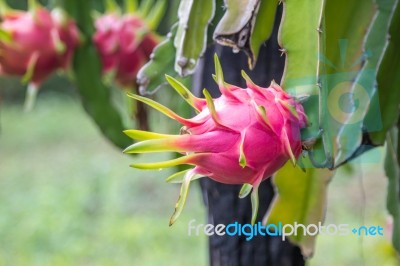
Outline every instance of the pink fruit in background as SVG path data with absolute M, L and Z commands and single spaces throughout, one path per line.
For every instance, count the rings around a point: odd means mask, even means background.
M 24 76 L 24 81 L 34 83 L 36 87 L 50 75 L 54 71 L 58 69 L 65 69 L 69 66 L 74 50 L 78 46 L 80 41 L 78 29 L 73 21 L 68 18 L 61 9 L 55 9 L 51 12 L 41 7 L 28 11 L 10 11 L 2 16 L 2 21 L 0 24 L 1 35 L 0 42 L 0 73 L 6 75 Z
M 244 184 L 239 197 L 245 197 L 252 189 L 253 215 L 252 222 L 255 221 L 258 204 L 258 187 L 261 182 L 272 175 L 289 160 L 295 163 L 302 150 L 300 135 L 300 129 L 306 126 L 307 119 L 302 106 L 273 82 L 269 88 L 261 88 L 254 84 L 243 71 L 243 75 L 247 82 L 247 88 L 243 89 L 223 82 L 222 70 L 217 57 L 215 57 L 216 69 L 216 78 L 222 96 L 216 99 L 212 99 L 208 92 L 204 90 L 205 99 L 196 98 L 180 83 L 172 78 L 167 76 L 169 82 L 199 113 L 191 119 L 184 119 L 165 107 L 147 98 L 135 95 L 129 95 L 133 98 L 148 104 L 184 125 L 181 131 L 182 135 L 165 135 L 135 130 L 129 130 L 124 132 L 129 136 L 140 141 L 127 148 L 125 153 L 141 153 L 167 151 L 176 151 L 184 154 L 184 156 L 170 161 L 157 163 L 132 164 L 133 167 L 143 169 L 157 169 L 184 164 L 194 165 L 194 168 L 173 175 L 168 181 L 182 181 L 181 194 L 176 206 L 175 212 L 171 219 L 170 224 L 174 222 L 182 210 L 190 183 L 193 179 L 203 176 L 208 176 L 218 182 L 229 184 Z
M 157 45 L 158 41 L 155 35 L 151 33 L 145 22 L 139 17 L 133 14 L 128 14 L 121 16 L 116 13 L 109 13 L 98 18 L 95 23 L 96 32 L 92 38 L 101 57 L 104 74 L 113 73 L 116 82 L 125 87 L 131 87 L 135 85 L 137 73 L 143 64 L 149 60 L 153 48 Z

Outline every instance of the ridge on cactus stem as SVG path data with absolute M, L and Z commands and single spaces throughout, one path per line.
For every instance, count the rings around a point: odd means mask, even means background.
M 149 60 L 153 49 L 159 43 L 159 38 L 152 31 L 152 26 L 151 21 L 147 21 L 144 13 L 139 10 L 121 15 L 117 4 L 112 1 L 107 1 L 109 8 L 107 13 L 96 18 L 95 23 L 95 33 L 93 37 L 93 41 L 101 58 L 103 74 L 111 76 L 120 86 L 127 88 L 131 88 L 136 86 L 136 76 L 140 68 Z M 166 7 L 158 5 L 154 8 L 164 8 Z
M 243 89 L 224 82 L 223 72 L 218 58 L 215 54 L 215 66 L 216 72 L 214 77 L 222 94 L 219 98 L 213 99 L 205 88 L 204 92 L 205 100 L 196 97 L 178 81 L 169 76 L 166 77 L 171 86 L 192 106 L 198 111 L 197 115 L 189 119 L 183 118 L 164 106 L 150 99 L 132 94 L 127 95 L 133 98 L 145 103 L 184 125 L 180 135 L 170 135 L 134 130 L 124 131 L 128 136 L 140 141 L 124 149 L 124 153 L 142 153 L 172 151 L 183 153 L 182 157 L 164 162 L 150 163 L 135 163 L 130 166 L 141 169 L 159 169 L 184 164 L 192 165 L 193 168 L 175 174 L 168 178 L 167 182 L 182 182 L 179 198 L 170 221 L 170 226 L 174 223 L 183 209 L 191 181 L 202 176 L 207 176 L 216 181 L 227 184 L 244 184 L 238 196 L 242 198 L 251 193 L 252 211 L 252 223 L 256 222 L 258 207 L 258 187 L 261 182 L 272 175 L 289 160 L 295 163 L 302 150 L 300 135 L 300 129 L 307 126 L 307 118 L 301 104 L 284 91 L 279 85 L 274 82 L 267 88 L 259 87 L 253 83 L 246 73 L 242 71 L 243 78 L 246 80 L 247 88 Z
M 75 48 L 80 44 L 79 30 L 73 21 L 67 17 L 63 10 L 56 8 L 51 12 L 37 4 L 35 1 L 30 1 L 30 10 L 26 11 L 16 10 L 6 7 L 4 2 L 2 2 L 2 10 L 0 26 L 0 75 L 22 76 L 23 82 L 29 83 L 28 96 L 28 106 L 32 103 L 32 99 L 41 83 L 52 73 L 56 70 L 61 69 L 67 69 L 71 61 Z

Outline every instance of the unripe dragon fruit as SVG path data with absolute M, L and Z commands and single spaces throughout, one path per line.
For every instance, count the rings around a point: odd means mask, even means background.
M 58 69 L 65 69 L 68 67 L 75 49 L 80 44 L 79 32 L 74 22 L 67 17 L 61 9 L 55 9 L 51 12 L 42 7 L 38 7 L 29 11 L 20 11 L 12 10 L 7 12 L 3 15 L 0 25 L 1 36 L 0 41 L 0 74 L 22 76 L 25 82 L 29 82 L 38 86 L 54 71 Z
M 218 182 L 229 184 L 244 184 L 238 196 L 243 197 L 249 194 L 252 188 L 252 202 L 253 210 L 252 223 L 255 223 L 258 206 L 258 187 L 261 182 L 272 175 L 289 160 L 295 163 L 302 150 L 300 135 L 300 129 L 306 126 L 307 120 L 302 105 L 281 89 L 276 83 L 272 82 L 270 87 L 262 88 L 254 84 L 246 74 L 242 72 L 247 84 L 247 88 L 243 89 L 224 82 L 222 70 L 218 59 L 215 55 L 216 74 L 215 78 L 223 96 L 213 100 L 207 90 L 203 91 L 205 99 L 196 98 L 180 83 L 171 77 L 167 76 L 167 80 L 183 98 L 197 110 L 198 114 L 190 119 L 182 118 L 169 109 L 147 98 L 131 94 L 130 97 L 148 104 L 184 125 L 181 131 L 181 135 L 166 135 L 128 129 L 125 133 L 132 138 L 140 141 L 125 149 L 125 153 L 145 153 L 150 152 L 173 151 L 185 154 L 185 156 L 170 161 L 155 163 L 138 163 L 131 166 L 140 169 L 157 169 L 184 164 L 194 165 L 194 168 L 172 175 L 166 181 L 177 182 L 182 182 L 181 193 L 170 221 L 171 225 L 181 212 L 186 199 L 190 182 L 195 179 L 206 175 Z
M 139 17 L 133 14 L 128 14 L 121 16 L 114 12 L 102 16 L 97 19 L 95 23 L 96 31 L 93 38 L 94 43 L 100 55 L 103 67 L 103 74 L 112 73 L 118 84 L 124 87 L 133 87 L 136 83 L 136 76 L 141 66 L 149 60 L 152 50 L 158 43 L 158 39 L 149 29 L 144 21 Z

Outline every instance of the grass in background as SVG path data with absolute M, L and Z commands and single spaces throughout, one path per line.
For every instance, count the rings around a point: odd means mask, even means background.
M 169 171 L 140 171 L 127 167 L 133 160 L 150 161 L 162 160 L 164 155 L 141 157 L 131 157 L 124 155 L 103 138 L 77 101 L 64 95 L 48 96 L 41 95 L 33 113 L 23 113 L 21 106 L 11 105 L 3 106 L 0 115 L 1 124 L 0 143 L 0 265 L 150 265 L 207 265 L 207 242 L 205 237 L 187 237 L 187 222 L 194 218 L 200 223 L 205 221 L 205 213 L 197 184 L 192 186 L 185 210 L 175 225 L 168 228 L 168 222 L 179 192 L 179 186 L 165 183 L 163 179 L 169 175 Z M 351 226 L 368 225 L 386 225 L 385 191 L 387 182 L 381 169 L 382 150 L 376 150 L 363 158 L 364 163 L 353 163 L 354 172 L 350 173 L 340 170 L 330 184 L 327 217 L 326 223 L 346 223 Z M 332 236 L 318 236 L 315 256 L 308 264 L 313 266 L 346 265 L 398 265 L 387 237 L 364 238 Z M 364 189 L 360 188 L 361 179 Z
M 203 222 L 205 216 L 198 187 L 192 186 L 187 205 L 178 222 L 172 227 L 167 226 L 179 193 L 179 186 L 164 183 L 163 177 L 168 177 L 169 171 L 138 171 L 129 167 L 130 163 L 138 158 L 124 155 L 103 138 L 77 101 L 67 97 L 47 97 L 41 95 L 33 112 L 23 113 L 21 106 L 3 106 L 1 112 L 0 159 L 0 265 L 205 265 L 207 260 L 205 237 L 187 237 L 187 222 L 192 219 Z M 161 160 L 153 157 L 144 159 Z

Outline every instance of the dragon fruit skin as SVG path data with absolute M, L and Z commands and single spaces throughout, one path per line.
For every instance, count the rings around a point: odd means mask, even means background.
M 181 194 L 170 222 L 171 225 L 180 213 L 183 207 L 190 181 L 201 176 L 208 176 L 218 182 L 229 184 L 244 184 L 239 197 L 245 197 L 253 188 L 252 197 L 253 213 L 252 222 L 255 222 L 258 205 L 258 187 L 261 182 L 273 174 L 289 160 L 295 163 L 302 150 L 300 135 L 300 129 L 307 125 L 307 118 L 301 105 L 273 82 L 269 88 L 261 88 L 254 84 L 246 74 L 242 72 L 247 84 L 247 89 L 243 89 L 224 82 L 221 68 L 217 57 L 215 57 L 216 67 L 216 79 L 222 94 L 218 99 L 212 99 L 208 92 L 204 90 L 205 99 L 195 98 L 182 84 L 170 77 L 166 77 L 169 82 L 199 113 L 191 119 L 184 119 L 165 107 L 149 99 L 135 95 L 129 96 L 146 103 L 163 112 L 168 116 L 183 124 L 182 135 L 163 135 L 134 130 L 129 130 L 125 133 L 131 137 L 142 141 L 132 145 L 125 150 L 126 153 L 138 153 L 168 151 L 177 151 L 186 155 L 170 161 L 157 163 L 134 164 L 131 166 L 142 169 L 156 169 L 183 164 L 195 165 L 192 169 L 182 172 L 183 180 L 178 173 L 167 179 L 171 181 L 182 180 Z
M 66 17 L 61 11 L 56 9 L 51 12 L 39 6 L 37 9 L 29 11 L 11 11 L 3 16 L 0 29 L 10 35 L 10 40 L 0 40 L 0 47 L 2 51 L 0 55 L 0 73 L 6 75 L 24 76 L 24 80 L 39 85 L 53 72 L 58 69 L 66 69 L 69 65 L 75 49 L 80 43 L 79 31 L 74 22 Z
M 135 85 L 136 81 L 136 75 L 143 64 L 149 60 L 152 50 L 158 43 L 156 36 L 151 33 L 142 19 L 132 14 L 128 14 L 121 16 L 115 13 L 109 13 L 98 18 L 95 23 L 96 32 L 93 37 L 94 43 L 100 55 L 103 67 L 103 74 L 115 72 L 115 80 L 121 85 L 125 87 L 130 87 Z

